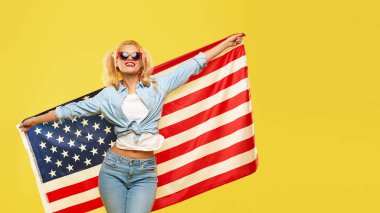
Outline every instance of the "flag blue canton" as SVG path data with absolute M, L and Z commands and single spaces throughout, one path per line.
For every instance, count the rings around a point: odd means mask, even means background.
M 113 129 L 114 125 L 108 122 L 102 114 L 83 117 L 75 117 L 61 121 L 47 122 L 36 125 L 26 132 L 28 138 L 37 162 L 38 168 L 43 183 L 101 164 L 105 156 L 106 151 L 116 142 L 116 136 Z M 85 99 L 91 97 L 88 95 L 71 101 L 72 102 L 78 101 L 78 99 Z M 95 94 L 91 92 L 91 96 Z

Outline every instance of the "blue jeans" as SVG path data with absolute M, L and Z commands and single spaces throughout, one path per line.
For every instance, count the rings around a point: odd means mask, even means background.
M 149 213 L 153 206 L 155 200 L 158 180 L 157 175 L 157 168 L 155 155 L 151 158 L 139 159 L 126 158 L 116 153 L 109 149 L 107 152 L 100 169 L 98 186 L 102 201 L 108 213 Z

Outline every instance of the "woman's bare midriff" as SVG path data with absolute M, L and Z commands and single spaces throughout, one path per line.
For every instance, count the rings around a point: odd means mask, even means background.
M 150 151 L 132 150 L 127 150 L 121 149 L 115 146 L 115 145 L 110 149 L 114 152 L 122 156 L 129 158 L 139 159 L 150 158 L 154 156 L 154 151 Z

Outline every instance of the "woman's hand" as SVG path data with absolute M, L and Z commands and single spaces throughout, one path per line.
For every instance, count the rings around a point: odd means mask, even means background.
M 35 121 L 35 117 L 31 117 L 33 118 L 29 118 L 22 122 L 19 126 L 19 127 L 21 130 L 21 131 L 25 132 L 29 130 L 32 127 L 37 124 L 36 119 Z
M 241 43 L 243 39 L 243 35 L 244 36 L 246 35 L 242 33 L 238 33 L 236 34 L 235 34 L 229 37 L 224 41 L 227 47 L 232 47 L 237 45 Z

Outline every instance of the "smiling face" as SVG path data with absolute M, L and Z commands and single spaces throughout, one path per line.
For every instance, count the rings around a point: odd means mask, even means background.
M 137 74 L 141 73 L 142 65 L 143 67 L 142 61 L 142 57 L 140 57 L 137 61 L 133 60 L 131 56 L 127 56 L 129 57 L 126 59 L 122 59 L 119 57 L 117 57 L 116 62 L 117 65 L 122 73 L 129 74 Z M 118 51 L 131 53 L 134 52 L 140 52 L 140 50 L 134 45 L 123 45 Z

